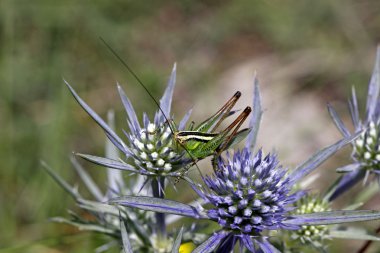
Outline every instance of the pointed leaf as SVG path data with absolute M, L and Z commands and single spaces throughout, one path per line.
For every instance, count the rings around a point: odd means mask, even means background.
M 341 177 L 339 178 L 337 182 L 329 192 L 329 201 L 332 201 L 350 189 L 358 182 L 362 179 L 363 179 L 365 174 L 365 170 L 357 170 L 350 173 L 345 174 Z
M 361 205 L 362 207 L 364 203 L 362 202 L 355 202 L 355 203 L 344 207 L 342 210 L 355 210 L 361 207 Z
M 302 164 L 300 165 L 291 173 L 290 178 L 291 182 L 296 182 L 305 176 L 310 173 L 321 164 L 325 161 L 331 156 L 343 147 L 352 141 L 360 135 L 360 133 L 357 133 L 347 138 L 345 138 L 337 142 L 336 143 L 321 150 L 316 153 L 306 161 Z
M 171 75 L 169 79 L 168 85 L 164 93 L 164 94 L 160 100 L 160 106 L 164 114 L 163 116 L 165 117 L 169 117 L 170 113 L 171 106 L 174 88 L 176 80 L 176 63 L 175 63 L 172 70 Z
M 97 253 L 108 252 L 112 247 L 119 246 L 119 242 L 115 240 L 114 240 L 100 246 L 95 249 L 95 253 Z
M 280 251 L 271 244 L 270 243 L 269 241 L 264 238 L 259 238 L 261 239 L 255 241 L 259 244 L 259 245 L 263 252 L 264 253 L 281 253 Z
M 351 164 L 337 168 L 336 171 L 338 173 L 347 173 L 358 170 L 361 166 L 361 164 L 357 163 L 353 163 L 355 164 Z
M 170 225 L 178 221 L 183 218 L 182 216 L 174 215 L 167 215 L 166 218 L 166 224 L 169 225 Z M 204 204 L 205 202 L 203 198 L 199 198 L 189 203 L 188 204 L 192 206 L 198 206 Z M 193 182 L 189 183 L 192 185 L 195 183 Z
M 150 122 L 148 115 L 144 112 L 143 115 L 143 119 L 144 127 L 147 128 Z
M 98 225 L 92 224 L 79 223 L 79 222 L 72 221 L 59 217 L 56 217 L 49 219 L 54 222 L 63 223 L 75 226 L 76 227 L 80 230 L 91 231 L 97 232 L 105 234 L 115 235 L 116 234 L 116 230 L 108 228 L 103 227 Z
M 132 247 L 130 242 L 129 239 L 127 231 L 124 223 L 122 219 L 120 217 L 120 226 L 122 238 L 123 248 L 123 252 L 126 253 L 133 253 Z
M 124 170 L 137 173 L 142 173 L 142 172 L 137 170 L 129 164 L 115 160 L 102 157 L 101 157 L 85 154 L 76 153 L 78 154 L 75 154 L 83 158 L 84 159 L 94 163 L 100 165 L 111 168 L 122 170 Z M 147 173 L 144 174 L 152 174 L 147 172 Z
M 185 130 L 185 128 L 186 124 L 189 119 L 192 112 L 192 109 L 190 109 L 185 115 L 180 122 L 178 128 L 178 130 Z
M 134 129 L 130 129 L 135 133 L 139 133 L 141 129 L 140 125 L 138 120 L 134 109 L 130 101 L 126 95 L 120 84 L 117 84 L 118 91 L 124 107 L 133 128 Z
M 105 133 L 107 137 L 113 144 L 116 147 L 120 150 L 127 156 L 129 156 L 131 153 L 128 147 L 126 146 L 122 146 L 125 144 L 122 144 L 119 142 L 112 136 L 108 133 L 107 132 Z
M 107 177 L 108 185 L 107 198 L 109 198 L 116 197 L 116 193 L 120 191 L 120 189 L 125 189 L 124 180 L 122 175 L 122 171 L 113 169 L 111 168 L 107 168 Z M 119 158 L 119 153 L 117 148 L 112 143 L 109 139 L 106 139 L 105 150 L 105 157 L 110 159 L 114 159 L 115 160 Z M 115 129 L 115 123 L 114 112 L 110 110 L 107 114 L 107 122 L 111 129 Z
M 367 122 L 374 120 L 376 120 L 372 117 L 374 116 L 375 110 L 379 95 L 380 87 L 380 45 L 377 49 L 375 64 L 371 78 L 368 88 L 367 103 L 366 108 L 367 116 L 366 118 Z
M 349 101 L 349 109 L 351 117 L 352 122 L 356 130 L 357 129 L 359 128 L 360 120 L 359 115 L 359 111 L 356 94 L 354 86 L 352 88 L 352 95 L 350 100 Z
M 208 253 L 213 251 L 228 234 L 228 233 L 222 231 L 218 231 L 220 232 L 215 233 L 208 239 L 200 245 L 195 249 L 194 249 L 192 253 Z
M 342 134 L 345 137 L 349 137 L 350 135 L 350 133 L 335 110 L 330 104 L 327 105 L 328 111 L 335 124 L 338 129 Z
M 250 121 L 249 126 L 251 130 L 250 133 L 247 138 L 246 143 L 246 148 L 253 150 L 256 144 L 257 135 L 259 130 L 261 120 L 263 112 L 262 109 L 261 103 L 261 99 L 259 87 L 259 83 L 257 78 L 255 74 L 254 81 L 254 89 L 253 110 L 253 114 Z
M 43 167 L 51 177 L 75 199 L 77 200 L 81 198 L 81 195 L 77 192 L 76 188 L 75 188 L 70 185 L 64 180 L 56 173 L 43 161 L 41 161 L 41 164 Z
M 81 208 L 89 211 L 98 213 L 107 214 L 115 216 L 119 216 L 119 213 L 120 211 L 117 207 L 103 203 L 102 203 L 95 201 L 87 200 L 83 199 L 79 199 L 78 202 L 79 207 L 81 207 Z
M 117 217 L 123 216 L 121 217 L 129 224 L 129 228 L 136 233 L 136 234 L 143 243 L 148 244 L 149 242 L 149 234 L 139 220 L 136 220 L 135 215 L 131 210 L 128 210 L 128 212 L 119 212 L 121 211 L 118 207 L 111 205 L 88 200 L 81 199 L 77 202 L 79 202 L 79 207 L 83 209 L 87 210 L 91 212 L 111 215 Z
M 81 106 L 96 122 L 108 135 L 112 137 L 113 140 L 117 142 L 117 146 L 122 149 L 120 150 L 124 153 L 126 153 L 126 146 L 124 143 L 118 136 L 104 121 L 101 117 L 86 104 L 69 84 L 65 79 L 64 81 L 72 94 L 77 101 Z
M 243 244 L 249 251 L 250 252 L 255 252 L 255 247 L 253 237 L 252 239 L 250 235 L 247 235 L 243 234 L 240 239 Z M 263 252 L 267 252 L 264 248 L 263 251 Z
M 321 212 L 308 214 L 298 215 L 292 215 L 292 219 L 287 220 L 282 223 L 290 225 L 324 225 L 345 223 L 352 222 L 365 221 L 376 220 L 380 219 L 380 211 L 368 210 L 338 210 L 340 211 Z
M 179 232 L 173 245 L 172 250 L 171 252 L 174 253 L 178 253 L 179 251 L 179 249 L 181 244 L 183 232 L 184 228 L 182 226 Z
M 174 214 L 178 215 L 191 217 L 196 218 L 208 218 L 200 214 L 195 207 L 175 201 L 166 199 L 157 198 L 141 196 L 142 197 L 134 196 L 123 196 L 123 197 L 112 199 L 108 202 L 111 204 L 114 204 L 137 208 L 149 211 Z
M 99 201 L 103 201 L 103 195 L 99 188 L 98 187 L 89 175 L 78 162 L 74 156 L 71 156 L 70 158 L 71 162 L 73 165 L 79 176 L 87 187 L 87 188 L 93 196 L 93 197 Z

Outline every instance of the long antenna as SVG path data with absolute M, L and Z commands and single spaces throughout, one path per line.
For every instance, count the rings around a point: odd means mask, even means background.
M 170 122 L 168 118 L 165 114 L 160 105 L 140 79 L 135 73 L 129 66 L 116 52 L 100 35 L 99 38 L 105 45 L 110 51 L 122 64 L 138 82 L 152 99 L 159 109 L 167 122 L 172 134 L 174 134 L 174 130 L 170 123 Z M 193 165 L 195 165 L 202 178 L 203 178 L 202 172 L 201 171 L 197 164 L 197 159 L 194 159 L 194 158 L 184 145 L 180 143 L 178 143 L 188 154 L 193 161 Z
M 130 73 L 138 82 L 143 89 L 144 89 L 154 102 L 157 106 L 161 112 L 165 119 L 168 123 L 170 130 L 171 128 L 172 133 L 174 133 L 174 130 L 171 125 L 168 118 L 167 117 L 158 102 L 150 92 L 140 79 L 135 73 L 129 66 L 116 52 L 101 36 L 99 38 L 111 52 L 122 64 Z

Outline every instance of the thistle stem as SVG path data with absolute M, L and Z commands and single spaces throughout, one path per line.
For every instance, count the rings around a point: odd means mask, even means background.
M 156 234 L 157 232 L 158 239 L 166 239 L 166 229 L 165 218 L 165 214 L 161 213 L 155 212 L 156 222 Z M 159 177 L 152 180 L 152 187 L 153 197 L 160 198 L 164 198 L 164 182 L 165 178 L 163 177 Z

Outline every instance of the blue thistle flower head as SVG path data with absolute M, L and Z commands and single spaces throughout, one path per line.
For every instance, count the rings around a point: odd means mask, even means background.
M 362 165 L 362 169 L 365 169 L 376 174 L 380 174 L 380 135 L 379 137 L 380 129 L 380 123 L 377 119 L 377 122 L 372 121 L 368 123 L 366 128 L 361 131 L 361 135 L 358 138 L 353 144 L 353 148 L 352 157 L 357 163 Z
M 176 76 L 176 65 L 174 65 L 168 84 L 163 96 L 160 100 L 160 108 L 156 113 L 153 121 L 150 121 L 146 113 L 143 114 L 143 125 L 141 126 L 139 122 L 135 111 L 130 101 L 119 84 L 118 89 L 120 96 L 128 117 L 128 122 L 129 132 L 122 130 L 128 141 L 126 144 L 100 116 L 99 116 L 82 100 L 68 83 L 66 83 L 77 101 L 82 107 L 103 129 L 110 140 L 126 157 L 121 161 L 89 155 L 81 154 L 77 154 L 81 157 L 95 163 L 108 167 L 137 173 L 142 175 L 154 177 L 161 176 L 173 176 L 178 177 L 181 173 L 178 171 L 183 168 L 192 161 L 174 140 L 172 134 L 173 128 L 183 130 L 191 114 L 191 110 L 186 114 L 177 127 L 168 118 L 171 113 L 171 105 Z
M 151 122 L 146 114 L 143 115 L 143 127 L 140 126 L 133 108 L 121 87 L 118 86 L 120 95 L 129 118 L 128 124 L 130 129 L 130 133 L 125 133 L 129 141 L 129 151 L 127 155 L 133 158 L 133 162 L 140 171 L 144 171 L 148 173 L 156 174 L 161 176 L 170 175 L 182 168 L 192 160 L 185 158 L 185 152 L 179 148 L 173 139 L 172 127 L 174 123 L 170 122 L 168 118 L 171 113 L 171 105 L 176 76 L 176 65 L 174 65 L 173 70 L 166 89 L 163 96 L 160 101 L 160 108 L 155 114 L 153 122 Z M 181 122 L 178 129 L 182 131 L 186 123 L 191 112 L 189 112 Z
M 220 226 L 237 234 L 258 235 L 264 230 L 284 228 L 290 228 L 281 222 L 287 218 L 286 213 L 290 210 L 289 206 L 297 200 L 301 192 L 291 193 L 292 183 L 287 174 L 287 170 L 279 165 L 276 155 L 267 154 L 265 158 L 261 149 L 255 154 L 245 147 L 242 151 L 237 151 L 232 155 L 227 153 L 224 159 L 220 158 L 218 162 L 218 169 L 213 176 L 207 176 L 204 181 L 209 190 L 200 193 L 203 198 L 214 206 L 207 211 L 208 216 L 213 220 L 218 222 Z
M 361 133 L 359 137 L 352 144 L 353 147 L 351 157 L 353 162 L 349 164 L 337 169 L 337 172 L 346 173 L 340 180 L 336 188 L 335 192 L 331 195 L 330 200 L 333 200 L 349 189 L 363 178 L 365 183 L 370 174 L 377 176 L 380 183 L 380 96 L 380 47 L 378 47 L 377 52 L 375 66 L 369 83 L 366 107 L 366 115 L 364 119 L 360 119 L 359 110 L 355 89 L 352 89 L 352 96 L 349 100 L 348 104 L 352 122 L 356 133 Z M 328 109 L 333 120 L 336 126 L 343 136 L 346 137 L 351 135 L 349 131 L 335 110 L 329 105 Z
M 129 140 L 129 150 L 132 152 L 128 155 L 133 158 L 133 164 L 140 169 L 138 170 L 163 176 L 172 174 L 176 171 L 184 167 L 190 160 L 184 157 L 185 153 L 179 150 L 173 140 L 172 131 L 166 122 L 160 122 L 159 120 L 155 120 L 155 123 L 151 123 L 147 117 L 144 117 L 144 127 L 137 132 L 132 131 L 126 134 Z M 161 113 L 157 113 L 155 119 L 159 114 Z

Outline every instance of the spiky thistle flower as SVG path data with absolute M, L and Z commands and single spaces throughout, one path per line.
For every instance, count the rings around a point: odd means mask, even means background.
M 150 121 L 147 115 L 143 113 L 143 126 L 140 125 L 137 116 L 129 99 L 128 99 L 120 85 L 118 85 L 118 90 L 123 104 L 127 113 L 128 119 L 129 132 L 124 131 L 126 137 L 129 142 L 126 143 L 85 103 L 68 83 L 66 83 L 74 97 L 86 112 L 101 126 L 112 143 L 125 155 L 125 159 L 121 160 L 115 160 L 91 155 L 77 154 L 81 157 L 97 164 L 112 168 L 133 172 L 153 178 L 159 177 L 172 176 L 176 177 L 180 175 L 179 171 L 188 165 L 192 160 L 188 157 L 183 149 L 173 141 L 172 132 L 172 127 L 174 123 L 168 122 L 168 118 L 171 113 L 171 105 L 176 76 L 176 65 L 174 65 L 167 87 L 163 96 L 160 101 L 160 108 L 156 113 L 153 121 Z M 189 111 L 178 125 L 178 130 L 183 130 L 190 115 L 191 111 Z
M 97 248 L 96 252 L 105 252 L 112 248 L 117 248 L 124 247 L 124 252 L 134 252 L 159 253 L 178 252 L 178 247 L 185 249 L 193 242 L 199 243 L 205 236 L 195 232 L 194 228 L 186 229 L 182 228 L 174 244 L 174 236 L 171 232 L 166 238 L 158 237 L 156 229 L 156 221 L 154 215 L 150 212 L 142 210 L 118 206 L 111 206 L 104 203 L 105 200 L 113 196 L 125 194 L 140 193 L 141 181 L 135 178 L 127 183 L 123 178 L 114 174 L 115 170 L 111 169 L 108 170 L 108 181 L 115 180 L 118 186 L 117 188 L 109 188 L 104 194 L 83 167 L 77 162 L 75 158 L 72 158 L 72 164 L 93 198 L 89 199 L 85 198 L 78 192 L 77 187 L 73 187 L 63 179 L 52 169 L 45 163 L 41 163 L 45 169 L 54 180 L 72 196 L 81 211 L 79 213 L 69 210 L 70 218 L 57 217 L 51 218 L 51 221 L 68 224 L 77 228 L 80 230 L 98 233 L 108 236 L 109 240 L 104 244 Z M 172 223 L 168 221 L 165 225 L 169 227 Z M 190 250 L 186 250 L 183 252 L 190 252 Z
M 325 241 L 332 238 L 330 232 L 331 231 L 330 226 L 324 225 L 302 225 L 299 229 L 293 230 L 273 231 L 270 235 L 271 237 L 276 239 L 274 243 L 276 244 L 277 248 L 281 249 L 285 252 L 295 252 L 304 251 L 304 249 L 308 249 L 311 247 L 320 252 L 325 252 L 328 244 Z M 320 197 L 313 194 L 308 193 L 302 197 L 293 204 L 294 210 L 291 212 L 295 215 L 300 215 L 323 212 L 331 211 L 330 203 L 325 199 Z
M 295 214 L 291 211 L 295 208 L 292 204 L 305 194 L 303 190 L 294 191 L 292 187 L 304 177 L 315 169 L 328 158 L 345 145 L 351 142 L 356 136 L 346 138 L 318 152 L 305 162 L 292 171 L 287 170 L 280 166 L 276 156 L 272 155 L 263 156 L 261 151 L 254 154 L 253 150 L 262 112 L 261 108 L 258 84 L 256 79 L 253 105 L 254 111 L 250 124 L 251 130 L 244 149 L 226 157 L 218 159 L 218 169 L 215 174 L 204 178 L 205 185 L 192 184 L 193 188 L 206 203 L 203 207 L 196 207 L 171 200 L 146 197 L 126 196 L 113 199 L 110 203 L 158 212 L 169 213 L 217 222 L 221 228 L 192 252 L 231 252 L 238 242 L 251 252 L 279 252 L 270 242 L 266 235 L 269 231 L 278 230 L 296 230 L 305 225 L 323 225 L 374 219 L 380 219 L 380 212 L 370 211 L 346 211 L 320 212 L 308 214 Z
M 323 241 L 329 238 L 328 235 L 328 227 L 325 225 L 321 225 L 317 226 L 302 226 L 301 229 L 294 232 L 292 238 L 294 240 L 299 240 L 303 244 L 309 244 L 314 245 L 318 247 L 323 247 L 324 244 Z M 331 211 L 330 204 L 324 199 L 316 197 L 318 196 L 307 195 L 298 200 L 295 204 L 296 208 L 297 208 L 294 212 L 295 214 L 300 215 L 312 213 Z
M 130 241 L 132 249 L 139 250 L 143 249 L 149 244 L 153 250 L 154 240 L 154 235 L 152 227 L 147 226 L 143 224 L 153 224 L 153 215 L 141 210 L 133 210 L 107 205 L 103 203 L 107 198 L 123 193 L 126 194 L 135 192 L 139 189 L 132 189 L 121 184 L 117 189 L 110 189 L 104 194 L 90 176 L 74 158 L 72 158 L 72 164 L 94 199 L 86 199 L 78 192 L 77 188 L 72 186 L 63 179 L 52 169 L 45 163 L 42 164 L 45 169 L 54 180 L 73 197 L 81 211 L 80 214 L 69 210 L 70 218 L 57 217 L 51 218 L 52 221 L 67 224 L 76 227 L 80 230 L 94 232 L 106 235 L 111 239 L 105 244 L 98 248 L 96 252 L 105 252 L 111 248 L 122 244 L 122 236 L 120 228 L 121 223 L 127 222 L 129 223 L 133 222 L 133 226 L 128 226 L 128 232 L 134 239 Z M 112 191 L 115 195 L 109 195 Z
M 352 121 L 356 133 L 360 132 L 361 134 L 352 145 L 353 147 L 351 157 L 353 162 L 336 170 L 340 173 L 345 173 L 340 179 L 336 187 L 335 191 L 331 196 L 331 201 L 349 189 L 358 182 L 364 178 L 364 184 L 370 174 L 376 175 L 380 183 L 380 100 L 379 96 L 380 90 L 380 47 L 378 47 L 377 51 L 375 64 L 368 88 L 368 92 L 366 108 L 366 115 L 364 119 L 360 119 L 358 104 L 354 87 L 352 89 L 352 96 L 348 103 Z M 333 120 L 336 126 L 343 136 L 346 137 L 350 135 L 348 128 L 344 124 L 334 109 L 329 104 L 328 109 Z
M 376 241 L 380 241 L 379 237 L 362 228 L 344 224 L 337 224 L 333 225 L 303 225 L 297 230 L 290 230 L 274 231 L 269 234 L 271 238 L 275 239 L 274 242 L 277 248 L 284 252 L 327 252 L 330 242 L 334 239 L 359 240 Z M 300 215 L 331 211 L 333 203 L 329 200 L 329 196 L 333 193 L 334 188 L 332 187 L 323 195 L 309 191 L 297 201 L 293 203 L 294 210 L 291 212 L 295 215 Z M 343 208 L 345 210 L 357 210 L 363 203 L 363 198 L 359 198 L 352 201 L 353 204 L 348 205 Z M 371 190 L 365 193 L 364 192 L 365 198 L 369 198 L 377 193 L 371 189 Z M 295 188 L 300 188 L 302 183 L 302 189 L 308 186 L 302 182 L 300 185 L 296 185 Z M 308 181 L 309 185 L 311 182 L 309 179 Z
M 261 237 L 263 231 L 282 229 L 296 229 L 299 227 L 283 223 L 287 219 L 286 214 L 290 211 L 291 204 L 295 202 L 304 192 L 299 192 L 291 193 L 291 186 L 293 183 L 286 174 L 287 170 L 279 165 L 276 155 L 269 154 L 264 157 L 260 149 L 256 154 L 252 153 L 249 148 L 244 148 L 242 151 L 237 151 L 232 155 L 227 153 L 225 158 L 220 158 L 218 162 L 218 170 L 214 175 L 205 177 L 205 181 L 206 187 L 194 187 L 197 193 L 211 205 L 206 212 L 209 219 L 215 221 L 222 227 L 223 231 L 228 231 L 233 238 L 230 243 L 219 247 L 219 252 L 230 252 L 238 241 L 248 249 L 254 253 L 256 248 L 266 247 L 271 248 L 267 241 Z
M 128 180 L 117 170 L 107 168 L 107 191 L 104 193 L 82 166 L 78 162 L 73 156 L 71 160 L 73 166 L 89 192 L 91 193 L 93 199 L 86 199 L 78 192 L 77 187 L 73 187 L 62 178 L 44 162 L 42 164 L 45 169 L 54 180 L 73 197 L 81 211 L 80 214 L 70 211 L 70 219 L 59 217 L 52 218 L 51 220 L 56 222 L 69 224 L 79 229 L 103 234 L 108 236 L 110 239 L 107 243 L 97 248 L 95 252 L 103 252 L 107 251 L 112 247 L 123 247 L 126 253 L 134 252 L 159 253 L 178 252 L 178 248 L 184 252 L 190 252 L 193 245 L 198 244 L 205 239 L 205 235 L 195 232 L 197 226 L 193 225 L 188 229 L 181 228 L 181 229 L 175 241 L 172 233 L 165 237 L 159 236 L 157 228 L 158 220 L 162 216 L 156 217 L 151 213 L 141 210 L 118 206 L 110 206 L 104 203 L 107 199 L 125 194 L 142 194 L 146 195 L 150 194 L 149 189 L 140 189 L 144 182 L 143 176 L 137 174 Z M 118 150 L 108 139 L 105 146 L 105 156 L 109 158 L 116 158 L 120 156 Z M 114 113 L 108 112 L 108 125 L 114 130 Z M 170 226 L 175 220 L 163 220 L 165 226 Z
M 219 170 L 214 175 L 205 177 L 206 191 L 196 189 L 199 195 L 214 206 L 207 210 L 208 216 L 216 221 L 223 227 L 242 234 L 260 234 L 262 230 L 281 225 L 277 222 L 283 219 L 284 214 L 288 211 L 286 207 L 297 199 L 295 196 L 290 197 L 286 197 L 291 189 L 288 185 L 291 181 L 285 177 L 286 170 L 278 166 L 278 161 L 275 155 L 268 155 L 264 157 L 260 149 L 256 155 L 251 154 L 249 150 L 246 148 L 240 151 L 236 151 L 233 155 L 227 153 L 225 159 L 219 158 L 218 165 Z

